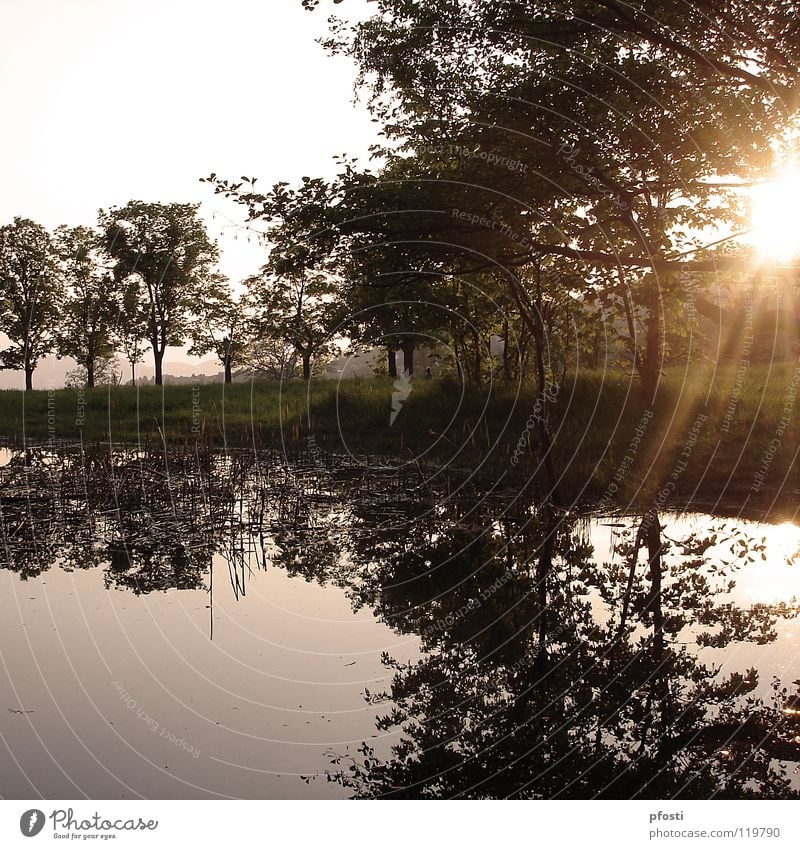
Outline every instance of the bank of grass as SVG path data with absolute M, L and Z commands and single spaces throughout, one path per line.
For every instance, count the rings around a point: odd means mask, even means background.
M 800 503 L 800 363 L 779 363 L 770 365 L 716 367 L 711 364 L 666 370 L 652 408 L 641 400 L 638 383 L 623 377 L 587 372 L 566 387 L 574 389 L 574 404 L 560 395 L 560 428 L 556 453 L 560 469 L 570 466 L 569 455 L 575 455 L 565 479 L 568 494 L 583 488 L 595 500 L 632 504 L 684 505 L 743 514 L 778 513 L 794 515 Z M 579 448 L 568 446 L 572 439 L 583 440 Z
M 480 468 L 487 477 L 515 482 L 541 472 L 535 460 L 536 432 L 529 417 L 538 402 L 534 388 L 501 384 L 463 389 L 456 380 L 413 380 L 408 397 L 397 397 L 397 418 L 390 424 L 394 386 L 390 379 L 276 383 L 270 382 L 115 388 L 0 393 L 0 436 L 10 443 L 99 443 L 183 444 L 199 442 L 208 447 L 239 446 L 302 450 L 311 435 L 322 450 L 357 454 L 386 454 L 405 459 L 418 458 L 464 470 Z M 623 503 L 660 498 L 664 506 L 687 501 L 710 507 L 790 508 L 800 489 L 797 462 L 800 445 L 800 376 L 794 363 L 768 366 L 674 369 L 665 372 L 653 410 L 641 400 L 637 381 L 624 373 L 585 371 L 565 379 L 556 394 L 552 417 L 554 465 L 560 475 L 559 488 L 566 499 Z

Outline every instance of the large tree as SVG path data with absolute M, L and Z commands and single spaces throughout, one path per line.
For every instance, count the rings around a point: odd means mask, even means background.
M 436 235 L 463 250 L 464 261 L 502 267 L 511 291 L 525 286 L 517 270 L 548 254 L 568 258 L 583 275 L 593 299 L 598 281 L 611 290 L 625 320 L 641 314 L 644 333 L 633 341 L 634 361 L 648 402 L 654 395 L 664 354 L 664 318 L 668 302 L 684 299 L 692 273 L 747 266 L 721 246 L 705 251 L 703 246 L 741 225 L 741 188 L 773 165 L 773 142 L 793 124 L 800 92 L 800 45 L 797 0 L 753 4 L 745 0 L 629 3 L 578 0 L 503 2 L 376 0 L 373 15 L 350 26 L 336 21 L 328 46 L 357 60 L 373 111 L 393 143 L 389 156 L 414 155 L 437 183 L 442 200 L 433 207 L 403 203 L 393 221 L 396 238 Z M 447 209 L 470 212 L 469 219 L 448 220 Z M 488 242 L 489 229 L 494 243 L 490 252 L 476 250 Z M 364 228 L 378 220 L 360 217 Z
M 97 365 L 114 354 L 114 328 L 119 312 L 117 287 L 100 251 L 100 235 L 92 229 L 87 227 L 59 227 L 55 233 L 55 243 L 67 292 L 59 324 L 58 341 L 58 353 L 75 358 L 84 373 L 86 386 L 94 387 Z
M 50 236 L 44 227 L 28 219 L 17 217 L 13 222 L 0 228 L 0 330 L 8 336 L 9 344 L 0 354 L 3 368 L 24 370 L 26 390 L 32 390 L 32 375 L 40 359 L 56 348 L 56 330 L 63 293 L 60 272 Z
M 182 345 L 187 335 L 190 310 L 219 257 L 217 247 L 209 238 L 204 224 L 198 214 L 198 205 L 174 203 L 165 204 L 132 201 L 122 207 L 100 212 L 100 221 L 105 237 L 106 249 L 115 261 L 115 276 L 121 287 L 133 277 L 141 281 L 146 307 L 146 335 L 153 352 L 156 385 L 163 383 L 162 363 L 166 347 Z

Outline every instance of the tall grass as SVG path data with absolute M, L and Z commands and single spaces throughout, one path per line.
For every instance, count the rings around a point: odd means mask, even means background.
M 328 450 L 359 454 L 380 453 L 410 459 L 422 456 L 467 470 L 480 467 L 488 475 L 517 481 L 541 475 L 541 452 L 530 417 L 538 400 L 533 386 L 502 383 L 466 388 L 455 380 L 415 380 L 393 423 L 389 424 L 394 384 L 388 377 L 341 381 L 275 382 L 108 388 L 0 393 L 0 436 L 12 443 L 67 442 L 202 442 L 211 446 L 244 445 L 275 448 L 305 443 L 310 436 Z M 777 497 L 786 506 L 800 493 L 796 459 L 800 450 L 800 397 L 800 378 L 793 363 L 768 366 L 672 368 L 665 372 L 652 413 L 641 398 L 637 381 L 620 372 L 584 371 L 566 378 L 549 410 L 555 465 L 564 497 L 599 500 L 614 490 L 614 501 L 655 499 L 670 479 L 669 502 L 691 499 L 711 505 L 770 506 Z M 646 418 L 644 433 L 631 450 L 638 429 Z

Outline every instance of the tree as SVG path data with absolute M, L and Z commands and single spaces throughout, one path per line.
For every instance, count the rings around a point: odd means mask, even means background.
M 644 326 L 643 343 L 631 339 L 635 365 L 648 404 L 654 397 L 664 356 L 664 318 L 670 302 L 684 299 L 688 275 L 747 264 L 711 242 L 724 229 L 735 230 L 740 221 L 742 187 L 764 174 L 774 161 L 773 142 L 796 121 L 800 64 L 796 1 L 784 0 L 762 5 L 736 0 L 717 6 L 704 2 L 630 4 L 607 0 L 453 2 L 377 0 L 374 13 L 351 26 L 336 21 L 328 47 L 356 59 L 374 113 L 394 143 L 390 157 L 409 153 L 428 166 L 430 179 L 438 182 L 443 202 L 425 210 L 467 210 L 472 214 L 457 227 L 444 215 L 413 220 L 411 202 L 398 208 L 397 225 L 463 247 L 463 262 L 477 263 L 473 242 L 484 245 L 489 228 L 496 238 L 483 264 L 504 268 L 510 288 L 522 285 L 515 272 L 535 258 L 551 255 L 568 258 L 593 289 L 599 273 L 615 291 L 626 319 L 641 310 Z
M 24 369 L 26 391 L 32 389 L 32 375 L 40 359 L 56 348 L 56 329 L 63 292 L 60 274 L 50 235 L 42 226 L 28 219 L 17 217 L 11 224 L 0 227 L 0 329 L 8 336 L 10 345 L 0 353 L 3 368 Z
M 252 371 L 272 380 L 290 380 L 297 377 L 298 367 L 298 355 L 293 345 L 287 342 L 283 338 L 267 335 L 249 341 L 245 354 L 248 366 Z
M 205 227 L 198 215 L 198 205 L 173 203 L 167 204 L 132 201 L 123 207 L 100 212 L 100 218 L 107 251 L 116 262 L 114 272 L 120 287 L 134 277 L 141 281 L 146 309 L 146 337 L 153 351 L 156 386 L 163 383 L 162 364 L 166 346 L 183 344 L 187 333 L 189 311 L 218 257 L 217 246 L 210 241 Z
M 189 350 L 189 354 L 201 356 L 213 351 L 223 365 L 225 383 L 232 383 L 232 368 L 239 365 L 246 349 L 250 324 L 245 304 L 242 299 L 234 298 L 224 277 L 218 275 L 213 277 L 194 308 L 195 320 L 192 325 L 191 334 L 193 344 Z
M 119 310 L 115 327 L 115 335 L 131 368 L 131 384 L 136 385 L 136 366 L 142 359 L 146 350 L 146 341 L 148 333 L 148 307 L 141 280 L 138 276 L 133 275 L 125 280 L 117 281 L 120 290 L 118 294 Z
M 108 385 L 115 386 L 120 385 L 122 377 L 122 370 L 117 358 L 113 356 L 101 356 L 95 360 L 93 368 L 93 385 L 98 386 Z M 81 388 L 87 386 L 87 369 L 83 366 L 79 366 L 68 372 L 65 378 L 65 386 L 72 388 Z
M 381 346 L 386 349 L 389 377 L 398 377 L 398 352 L 402 352 L 401 370 L 413 377 L 416 348 L 446 343 L 456 315 L 453 310 L 455 303 L 447 264 L 441 262 L 441 250 L 418 239 L 394 239 L 389 228 L 376 238 L 375 231 L 390 220 L 396 208 L 393 194 L 414 195 L 413 203 L 420 210 L 425 210 L 425 201 L 415 187 L 404 163 L 399 162 L 382 175 L 384 188 L 377 190 L 374 176 L 346 168 L 335 188 L 340 197 L 332 208 L 338 240 L 342 309 L 341 325 L 352 341 L 361 347 Z M 351 213 L 356 208 L 371 219 L 370 231 L 364 232 L 351 221 Z
M 336 217 L 331 200 L 336 187 L 324 180 L 304 177 L 295 189 L 284 182 L 276 184 L 266 195 L 254 191 L 255 179 L 244 179 L 234 186 L 222 183 L 212 174 L 208 179 L 218 192 L 237 192 L 247 185 L 239 200 L 248 206 L 250 219 L 258 217 L 267 223 L 270 248 L 268 260 L 261 273 L 247 281 L 250 302 L 253 308 L 258 336 L 278 338 L 292 345 L 302 363 L 304 380 L 310 380 L 313 360 L 331 346 L 331 332 L 337 325 L 336 298 L 339 286 L 338 244 L 339 236 L 334 227 Z
M 275 266 L 266 265 L 262 274 L 247 281 L 252 302 L 258 305 L 255 321 L 259 337 L 276 338 L 292 346 L 302 364 L 303 380 L 308 381 L 311 377 L 313 360 L 330 348 L 336 305 L 334 299 L 336 288 L 335 282 L 325 273 L 302 270 L 274 273 L 271 268 L 283 268 L 276 259 Z
M 113 330 L 118 317 L 117 288 L 100 255 L 100 235 L 88 227 L 59 227 L 55 233 L 55 243 L 60 262 L 62 277 L 68 289 L 59 324 L 58 349 L 60 354 L 73 357 L 85 372 L 85 381 L 88 388 L 95 385 L 97 366 L 99 362 L 112 356 L 114 351 Z
M 355 346 L 364 349 L 383 346 L 387 353 L 388 375 L 398 377 L 398 352 L 402 353 L 401 370 L 409 376 L 414 376 L 414 354 L 418 347 L 446 341 L 452 301 L 444 279 L 431 275 L 424 276 L 416 274 L 414 266 L 405 266 L 406 261 L 389 245 L 382 244 L 362 251 L 353 251 L 347 259 L 343 276 L 345 282 L 340 293 L 340 325 Z

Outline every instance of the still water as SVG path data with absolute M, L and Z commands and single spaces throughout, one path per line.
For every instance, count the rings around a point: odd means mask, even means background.
M 5 454 L 0 474 L 0 795 L 6 798 L 163 798 L 444 797 L 623 798 L 794 797 L 800 787 L 799 636 L 796 593 L 800 531 L 796 526 L 667 513 L 654 518 L 636 561 L 631 554 L 642 517 L 603 517 L 552 508 L 527 491 L 503 492 L 422 469 L 336 457 L 143 452 L 63 450 Z

